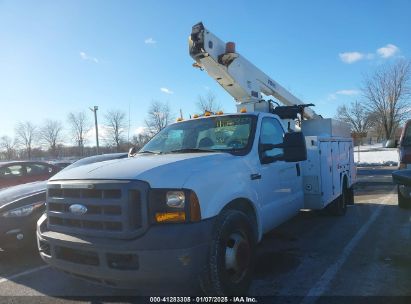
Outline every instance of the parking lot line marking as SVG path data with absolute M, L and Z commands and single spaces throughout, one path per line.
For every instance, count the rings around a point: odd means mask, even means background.
M 323 274 L 320 278 L 309 291 L 300 304 L 310 304 L 315 303 L 320 296 L 326 291 L 329 285 L 338 272 L 342 266 L 346 261 L 356 246 L 366 233 L 371 225 L 377 218 L 380 214 L 384 206 L 390 198 L 389 194 L 387 196 L 372 214 L 366 223 L 365 223 L 344 248 L 341 254 L 335 263 L 330 266 Z
M 0 278 L 0 284 L 5 282 L 14 280 L 20 277 L 28 275 L 33 273 L 39 271 L 46 269 L 50 267 L 49 265 L 44 265 L 31 269 L 27 270 L 23 272 L 12 275 L 8 277 L 2 278 Z

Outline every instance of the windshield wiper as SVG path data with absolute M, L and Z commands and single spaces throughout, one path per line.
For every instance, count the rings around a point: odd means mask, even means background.
M 191 148 L 183 148 L 185 149 L 180 149 L 169 151 L 167 152 L 170 153 L 193 153 L 210 152 L 221 152 L 221 151 L 209 149 Z

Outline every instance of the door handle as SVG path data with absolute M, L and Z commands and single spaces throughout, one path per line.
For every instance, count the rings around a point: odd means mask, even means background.
M 254 180 L 261 179 L 261 174 L 255 173 L 257 174 L 251 174 L 250 176 L 251 180 Z
M 300 171 L 300 166 L 298 163 L 296 164 L 297 176 L 300 176 L 301 172 Z

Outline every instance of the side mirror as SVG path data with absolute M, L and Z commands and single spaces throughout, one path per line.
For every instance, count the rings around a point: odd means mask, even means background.
M 302 132 L 292 132 L 290 133 L 286 133 L 284 137 L 283 146 L 284 151 L 283 158 L 286 162 L 294 162 L 303 161 L 307 159 L 307 154 L 306 143 L 305 138 Z
M 128 157 L 134 157 L 137 153 L 137 151 L 136 146 L 135 148 L 134 146 L 130 148 L 128 153 Z
M 265 164 L 271 163 L 275 161 L 295 162 L 307 160 L 307 154 L 305 138 L 302 132 L 293 132 L 291 133 L 285 133 L 283 143 L 279 144 L 260 144 L 260 153 L 262 153 L 262 163 Z M 275 148 L 279 148 L 283 149 L 283 154 L 278 155 L 274 156 L 265 156 L 265 152 Z

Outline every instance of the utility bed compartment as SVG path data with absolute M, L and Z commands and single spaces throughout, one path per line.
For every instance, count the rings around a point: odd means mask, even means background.
M 354 160 L 352 159 L 353 151 L 353 147 L 351 138 L 326 136 L 306 136 L 307 155 L 307 159 L 302 166 L 304 194 L 304 207 L 307 209 L 322 209 L 341 195 L 341 192 L 344 176 L 347 176 L 347 188 L 351 187 L 355 178 Z

